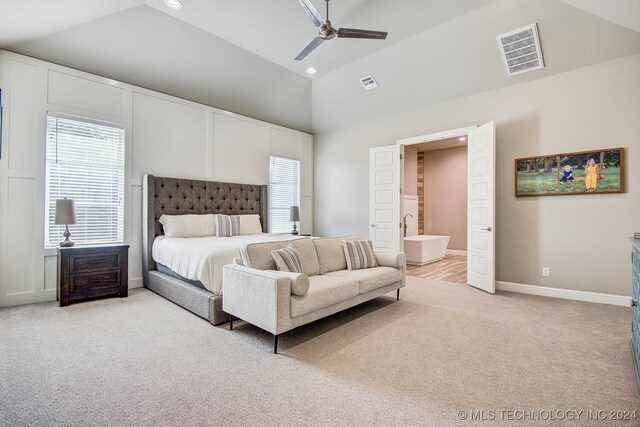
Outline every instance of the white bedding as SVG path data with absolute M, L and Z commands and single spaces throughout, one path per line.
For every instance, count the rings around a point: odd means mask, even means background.
M 240 256 L 239 249 L 251 243 L 291 240 L 297 237 L 285 234 L 275 234 L 261 233 L 256 234 L 222 237 L 209 236 L 205 237 L 175 238 L 168 238 L 162 235 L 157 237 L 153 242 L 152 255 L 155 262 L 162 264 L 178 274 L 190 280 L 200 281 L 210 291 L 216 295 L 222 295 L 222 274 L 223 266 L 232 263 L 233 259 Z

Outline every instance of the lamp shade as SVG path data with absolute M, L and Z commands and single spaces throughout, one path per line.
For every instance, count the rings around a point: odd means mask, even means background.
M 77 222 L 75 206 L 74 200 L 65 198 L 56 200 L 55 223 L 57 225 L 61 225 L 76 224 Z
M 291 206 L 290 209 L 290 221 L 297 222 L 295 221 L 300 221 L 299 208 L 298 206 Z

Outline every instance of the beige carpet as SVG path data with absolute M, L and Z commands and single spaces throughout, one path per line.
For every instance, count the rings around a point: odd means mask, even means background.
M 586 411 L 640 410 L 628 344 L 631 318 L 629 308 L 504 293 L 493 296 L 456 284 L 410 278 L 399 303 L 385 297 L 282 335 L 280 342 L 281 355 L 271 355 L 271 336 L 241 322 L 235 331 L 213 326 L 145 289 L 133 290 L 128 298 L 97 301 L 60 308 L 51 303 L 0 309 L 0 425 L 432 425 L 518 425 L 501 418 L 501 410 L 525 410 L 545 417 L 545 411 L 584 410 L 579 421 L 522 421 L 521 425 L 640 425 L 640 421 L 600 423 L 586 420 Z M 458 419 L 458 411 L 484 410 L 483 417 L 497 420 L 484 422 Z

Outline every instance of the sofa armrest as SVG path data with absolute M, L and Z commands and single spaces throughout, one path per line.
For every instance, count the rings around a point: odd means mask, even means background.
M 405 253 L 401 252 L 380 252 L 376 251 L 375 254 L 378 265 L 381 266 L 391 267 L 398 268 L 404 270 L 406 267 L 406 257 Z
M 281 330 L 279 319 L 290 317 L 290 301 L 292 293 L 292 286 L 296 283 L 304 288 L 305 281 L 307 292 L 309 283 L 305 274 L 265 270 L 261 270 L 233 264 L 223 266 L 223 310 L 226 312 L 274 334 L 279 334 Z

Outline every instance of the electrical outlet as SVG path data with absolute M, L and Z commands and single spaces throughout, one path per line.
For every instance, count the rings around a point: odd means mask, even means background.
M 542 276 L 545 277 L 549 277 L 550 275 L 550 268 L 548 267 L 543 267 L 542 270 Z

